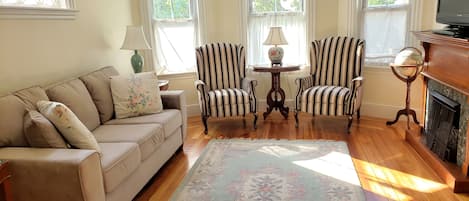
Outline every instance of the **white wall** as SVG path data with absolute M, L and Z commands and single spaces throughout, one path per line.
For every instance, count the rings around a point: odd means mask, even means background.
M 126 26 L 139 23 L 138 1 L 124 1 L 102 0 L 98 1 L 88 0 L 75 1 L 79 12 L 75 20 L 45 20 L 41 19 L 29 20 L 11 19 L 13 20 L 0 19 L 0 94 L 2 95 L 16 90 L 34 85 L 40 85 L 44 86 L 82 74 L 107 65 L 113 65 L 123 74 L 132 72 L 130 62 L 131 51 L 119 50 L 125 35 Z

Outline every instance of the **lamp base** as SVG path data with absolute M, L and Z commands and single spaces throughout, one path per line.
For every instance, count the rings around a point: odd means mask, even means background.
M 143 57 L 142 57 L 138 54 L 137 50 L 135 50 L 135 54 L 131 57 L 131 64 L 134 71 L 134 73 L 138 73 L 142 72 L 143 62 Z
M 273 65 L 275 64 L 282 65 L 282 59 L 284 55 L 284 53 L 283 48 L 275 46 L 273 47 L 271 47 L 268 52 L 269 59 L 271 60 L 271 64 Z

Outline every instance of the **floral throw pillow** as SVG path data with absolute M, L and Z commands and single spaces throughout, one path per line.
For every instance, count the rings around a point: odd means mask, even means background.
M 81 149 L 85 149 L 96 150 L 101 156 L 101 150 L 94 136 L 88 129 L 68 107 L 62 103 L 49 101 L 40 101 L 36 103 L 36 104 L 40 113 L 50 120 L 60 132 L 65 139 L 74 147 Z
M 157 78 L 154 72 L 149 73 L 144 73 L 128 76 L 115 76 L 111 77 L 111 90 L 117 120 L 118 119 L 138 116 L 157 113 L 163 110 Z

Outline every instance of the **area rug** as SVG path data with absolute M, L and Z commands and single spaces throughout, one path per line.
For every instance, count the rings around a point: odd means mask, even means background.
M 171 200 L 184 201 L 194 200 L 203 201 L 243 201 L 260 200 L 273 201 L 279 200 L 292 201 L 310 200 L 321 201 L 355 201 L 366 200 L 347 147 L 346 142 L 321 140 L 317 141 L 259 140 L 211 140 L 188 174 L 173 195 Z

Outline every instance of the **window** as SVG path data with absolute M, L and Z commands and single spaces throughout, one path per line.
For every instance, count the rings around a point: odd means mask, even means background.
M 379 66 L 387 66 L 391 63 L 398 52 L 405 47 L 411 45 L 410 36 L 411 18 L 413 18 L 412 7 L 408 0 L 363 0 L 361 18 L 362 26 L 361 35 L 366 41 L 366 46 L 365 61 L 368 65 Z
M 248 64 L 251 65 L 270 63 L 267 53 L 270 46 L 263 45 L 263 41 L 267 38 L 271 26 L 281 26 L 288 44 L 289 45 L 282 46 L 284 53 L 283 63 L 298 64 L 306 64 L 307 43 L 306 40 L 307 18 L 305 12 L 305 2 L 302 0 L 249 0 L 247 50 Z
M 77 11 L 75 8 L 74 0 L 0 0 L 0 18 L 43 18 L 66 19 L 73 19 Z
M 155 42 L 152 46 L 156 52 L 156 58 L 157 62 L 156 69 L 161 74 L 188 72 L 194 71 L 195 67 L 195 61 L 194 50 L 197 43 L 197 20 L 195 0 L 153 0 L 153 10 L 152 19 Z

